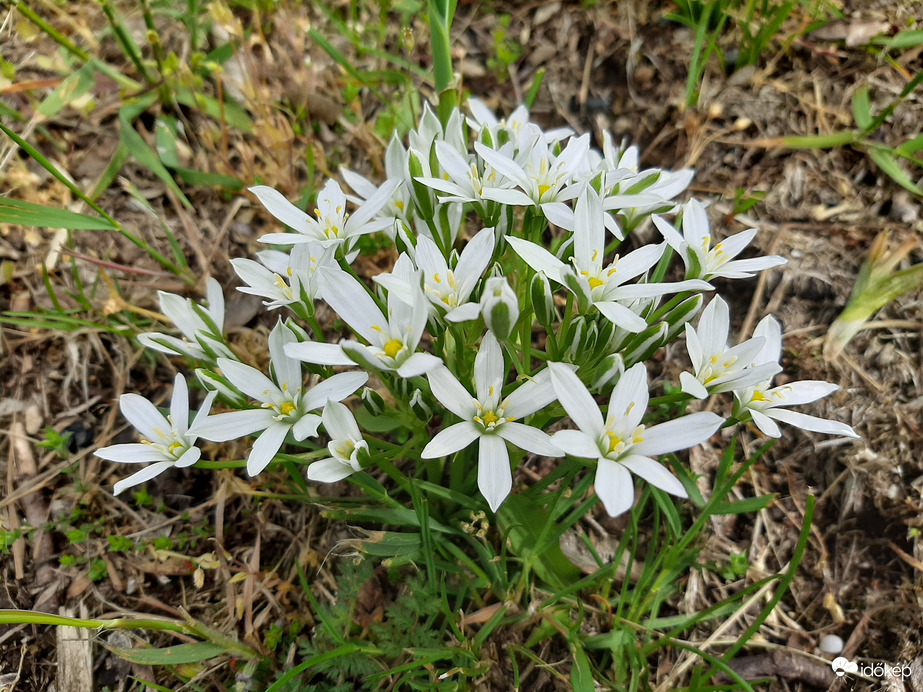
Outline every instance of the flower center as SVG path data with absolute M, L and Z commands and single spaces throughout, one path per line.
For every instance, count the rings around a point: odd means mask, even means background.
M 395 358 L 399 352 L 403 349 L 404 345 L 402 341 L 398 339 L 391 339 L 384 345 L 383 350 L 386 356 L 391 358 Z
M 182 450 L 185 446 L 179 442 L 175 442 L 170 444 L 167 450 L 168 454 L 175 455 L 178 450 Z
M 539 197 L 540 199 L 551 189 L 551 185 L 546 184 L 542 184 L 538 186 Z
M 600 279 L 595 277 L 591 277 L 588 279 L 588 283 L 591 289 L 591 290 L 597 288 L 605 283 Z
M 293 402 L 287 401 L 282 404 L 279 408 L 280 413 L 287 416 L 293 412 L 296 408 Z

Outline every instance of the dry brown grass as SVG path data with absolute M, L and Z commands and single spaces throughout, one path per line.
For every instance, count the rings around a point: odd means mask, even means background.
M 845 654 L 895 663 L 921 661 L 923 567 L 923 363 L 921 295 L 908 295 L 886 308 L 878 318 L 891 321 L 859 335 L 838 362 L 826 362 L 820 354 L 825 330 L 843 307 L 865 252 L 880 230 L 918 243 L 913 259 L 922 259 L 920 204 L 876 169 L 862 153 L 848 149 L 790 152 L 760 146 L 759 141 L 787 134 L 825 134 L 851 125 L 850 98 L 856 86 L 868 82 L 883 101 L 923 67 L 920 51 L 909 51 L 893 66 L 835 40 L 808 36 L 770 52 L 760 67 L 726 77 L 710 69 L 698 110 L 681 108 L 691 37 L 643 1 L 584 8 L 577 4 L 529 5 L 494 3 L 497 12 L 511 14 L 509 34 L 523 45 L 522 59 L 506 76 L 492 73 L 494 17 L 468 2 L 459 6 L 456 51 L 465 87 L 505 112 L 512 109 L 538 69 L 548 70 L 534 114 L 546 126 L 566 122 L 581 131 L 610 130 L 641 145 L 645 166 L 697 167 L 694 193 L 712 200 L 712 220 L 723 233 L 756 224 L 762 250 L 790 258 L 785 269 L 737 288 L 731 309 L 746 334 L 760 316 L 771 311 L 784 324 L 787 379 L 828 379 L 843 388 L 811 413 L 851 423 L 864 438 L 858 445 L 795 431 L 746 476 L 741 494 L 779 493 L 779 501 L 758 515 L 716 521 L 702 558 L 722 564 L 734 553 L 749 552 L 751 581 L 779 571 L 790 560 L 808 492 L 818 497 L 810 547 L 790 595 L 768 621 L 744 665 L 775 680 L 772 690 L 851 689 L 797 653 L 814 651 L 820 636 L 833 631 L 848 641 Z M 319 593 L 333 599 L 335 560 L 326 557 L 347 529 L 324 521 L 315 508 L 293 506 L 261 494 L 277 486 L 272 476 L 253 483 L 229 471 L 166 475 L 147 485 L 154 508 L 110 495 L 118 469 L 91 456 L 92 449 L 124 438 L 125 430 L 113 404 L 127 390 L 162 399 L 172 364 L 146 356 L 130 341 L 88 326 L 67 334 L 4 325 L 0 521 L 7 532 L 24 526 L 49 527 L 15 543 L 1 562 L 0 607 L 104 614 L 132 612 L 179 616 L 179 609 L 258 648 L 269 625 L 313 624 L 294 566 L 313 574 Z M 256 128 L 251 136 L 213 128 L 188 115 L 189 166 L 276 186 L 292 198 L 342 164 L 369 176 L 380 174 L 383 143 L 372 126 L 382 105 L 366 93 L 349 103 L 343 100 L 341 72 L 304 35 L 308 25 L 334 34 L 315 11 L 299 6 L 281 8 L 266 33 L 254 32 L 224 82 L 249 104 Z M 205 188 L 187 190 L 195 208 L 184 210 L 144 168 L 129 162 L 99 204 L 165 253 L 161 221 L 174 230 L 199 277 L 217 276 L 227 288 L 235 349 L 253 351 L 257 304 L 232 289 L 228 258 L 252 253 L 267 218 L 244 194 L 230 199 Z M 157 310 L 155 290 L 183 290 L 138 249 L 110 233 L 73 233 L 73 252 L 119 265 L 104 270 L 118 282 L 121 303 L 114 303 L 97 263 L 78 258 L 74 263 L 98 315 Z M 85 189 L 92 188 L 115 146 L 114 116 L 122 96 L 103 81 L 89 114 L 67 109 L 51 120 L 16 125 Z M 43 262 L 65 307 L 74 283 L 61 232 L 0 225 L 2 257 L 13 269 L 0 287 L 4 311 L 51 307 L 39 270 Z M 39 80 L 56 78 L 55 49 L 45 37 L 29 37 L 16 15 L 2 11 L 4 59 L 16 67 L 15 86 L 37 80 L 31 88 L 0 87 L 5 102 L 28 115 L 51 88 Z M 0 627 L 0 677 L 20 671 L 16 690 L 49 690 L 62 651 L 49 627 Z M 0 145 L 4 194 L 54 206 L 77 208 L 65 189 L 4 141 Z M 705 571 L 692 574 L 678 612 L 699 610 L 727 596 L 728 583 Z M 103 24 L 93 3 L 77 3 L 72 17 L 48 11 L 54 25 L 89 46 Z M 896 141 L 921 129 L 923 103 L 912 97 L 880 131 L 883 141 Z M 96 646 L 96 683 L 116 688 L 128 673 L 152 681 L 153 671 L 121 663 Z M 38 446 L 44 426 L 88 431 L 66 460 Z M 904 26 L 920 5 L 876 3 L 876 10 L 857 4 L 859 20 Z M 714 650 L 741 632 L 760 600 L 717 633 L 704 628 L 689 639 Z M 671 654 L 651 673 L 664 691 L 680 683 L 686 656 Z M 101 530 L 75 546 L 63 535 L 76 508 Z M 196 671 L 199 687 L 219 690 L 234 674 L 226 662 Z M 93 583 L 85 566 L 60 567 L 64 554 L 105 560 L 109 578 Z M 731 214 L 737 189 L 767 193 L 743 223 Z M 616 523 L 597 516 L 589 530 L 602 547 L 619 528 Z M 720 450 L 703 449 L 691 458 L 697 473 L 714 468 Z M 141 548 L 138 552 L 108 553 L 107 536 L 125 536 Z M 314 127 L 296 135 L 291 115 L 305 108 Z M 555 677 L 536 670 L 529 689 L 554 689 Z M 148 214 L 124 192 L 131 183 L 157 213 Z M 424 63 L 425 29 L 417 22 L 414 59 Z M 156 551 L 152 538 L 173 536 L 173 551 Z M 183 36 L 165 30 L 162 41 L 181 51 Z M 211 459 L 242 455 L 242 449 L 211 449 Z M 502 675 L 485 678 L 482 689 L 503 689 Z M 307 150 L 314 154 L 316 180 L 307 180 Z M 242 31 L 236 20 L 224 17 L 226 32 Z M 805 18 L 796 13 L 785 31 L 794 32 Z M 196 586 L 195 570 L 204 570 L 204 585 Z M 684 367 L 668 361 L 665 374 Z

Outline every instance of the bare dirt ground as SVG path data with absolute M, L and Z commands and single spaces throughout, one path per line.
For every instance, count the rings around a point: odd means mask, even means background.
M 878 232 L 889 230 L 893 246 L 914 238 L 910 262 L 923 261 L 921 205 L 856 149 L 789 151 L 760 143 L 786 134 L 822 134 L 853 127 L 850 100 L 855 88 L 868 83 L 877 108 L 890 101 L 923 66 L 920 50 L 905 52 L 895 67 L 846 39 L 860 24 L 875 22 L 891 32 L 923 17 L 921 3 L 846 3 L 844 21 L 820 37 L 797 34 L 810 18 L 796 11 L 756 66 L 728 75 L 709 65 L 698 109 L 682 107 L 692 32 L 663 18 L 670 4 L 637 1 L 585 7 L 575 3 L 460 3 L 453 30 L 464 88 L 506 113 L 518 103 L 539 68 L 547 71 L 533 114 L 544 125 L 570 124 L 577 131 L 611 131 L 640 145 L 645 166 L 697 168 L 692 193 L 711 202 L 711 219 L 721 234 L 759 226 L 759 249 L 789 258 L 786 266 L 750 283 L 736 282 L 731 311 L 744 334 L 766 313 L 775 314 L 784 326 L 786 379 L 827 379 L 843 388 L 809 412 L 852 424 L 864 439 L 856 443 L 793 430 L 744 478 L 743 494 L 776 492 L 780 498 L 765 512 L 716 524 L 704 556 L 719 563 L 746 550 L 751 581 L 780 570 L 790 558 L 808 493 L 818 498 L 810 545 L 792 590 L 739 664 L 750 676 L 772 678 L 771 690 L 858 689 L 923 690 L 923 314 L 919 290 L 896 301 L 879 313 L 877 327 L 860 333 L 835 363 L 823 357 L 824 333 L 846 303 L 861 262 Z M 229 471 L 164 475 L 147 485 L 148 499 L 112 498 L 111 485 L 122 471 L 91 456 L 95 448 L 130 436 L 114 405 L 121 392 L 136 391 L 156 401 L 166 395 L 172 365 L 110 330 L 81 323 L 68 333 L 5 323 L 2 332 L 2 433 L 0 522 L 11 539 L 23 525 L 40 529 L 8 546 L 0 561 L 0 607 L 105 617 L 121 611 L 182 617 L 179 608 L 256 646 L 270 625 L 314 624 L 298 583 L 296 564 L 314 573 L 320 588 L 336 592 L 335 561 L 323 560 L 343 532 L 317 514 L 258 494 L 273 485 L 262 476 L 259 485 Z M 255 34 L 242 63 L 266 107 L 252 136 L 196 131 L 188 165 L 271 184 L 295 199 L 308 174 L 305 151 L 313 150 L 317 181 L 341 164 L 368 175 L 381 174 L 384 143 L 372 127 L 381 104 L 365 93 L 347 102 L 341 73 L 303 33 L 309 24 L 329 31 L 314 9 L 285 7 L 265 35 Z M 156 290 L 183 291 L 138 249 L 110 233 L 74 232 L 72 246 L 54 230 L 0 225 L 5 273 L 0 288 L 2 310 L 29 311 L 52 306 L 40 270 L 44 262 L 61 303 L 74 306 L 71 256 L 97 314 L 81 316 L 98 324 L 133 325 L 156 306 Z M 160 222 L 173 230 L 199 274 L 216 276 L 225 285 L 235 347 L 246 353 L 260 329 L 254 303 L 236 292 L 227 258 L 253 253 L 267 218 L 247 195 L 188 188 L 194 207 L 186 210 L 148 171 L 129 161 L 98 203 L 160 248 L 167 248 Z M 66 109 L 49 121 L 17 123 L 14 127 L 88 190 L 99 177 L 117 143 L 118 87 L 102 81 L 94 92 L 94 110 Z M 50 690 L 66 650 L 51 627 L 0 627 L 0 677 L 19 671 L 17 690 Z M 812 651 L 827 632 L 843 637 L 848 658 L 918 666 L 915 680 L 847 684 L 821 668 L 804 664 L 791 650 Z M 73 203 L 65 189 L 8 142 L 2 142 L 2 194 L 63 208 Z M 45 37 L 27 35 L 15 13 L 3 9 L 3 59 L 17 66 L 16 83 L 56 78 L 55 49 Z M 899 142 L 921 131 L 923 104 L 916 95 L 901 105 L 877 135 L 885 142 Z M 153 670 L 121 662 L 95 647 L 96 685 L 119 689 L 128 674 L 153 681 Z M 75 40 L 88 40 L 106 24 L 98 9 L 88 3 L 70 19 L 52 13 L 53 23 Z M 703 570 L 687 585 L 687 607 L 699 609 L 722 598 L 725 587 Z M 26 90 L 0 89 L 3 100 L 26 115 L 51 89 L 38 83 Z M 509 16 L 508 37 L 522 53 L 510 68 L 497 67 L 497 16 Z M 45 426 L 74 433 L 66 457 L 40 446 Z M 197 680 L 202 689 L 220 689 L 235 675 L 224 663 Z M 731 215 L 738 192 L 766 194 L 742 219 Z M 305 107 L 317 126 L 307 134 L 294 131 L 286 115 Z M 425 65 L 425 26 L 416 19 L 413 59 Z M 705 449 L 692 457 L 704 472 L 714 463 L 720 449 Z M 141 550 L 111 551 L 111 535 L 128 537 Z M 677 660 L 665 657 L 651 678 L 664 681 Z M 747 625 L 744 618 L 719 635 L 729 641 Z M 129 193 L 131 188 L 156 212 L 150 215 Z M 676 375 L 684 364 L 666 362 L 663 373 Z M 212 459 L 243 451 L 211 448 Z M 197 566 L 205 572 L 204 587 L 194 583 Z M 532 689 L 554 689 L 550 676 Z M 761 443 L 752 432 L 746 441 L 753 450 Z M 483 689 L 506 689 L 490 678 Z

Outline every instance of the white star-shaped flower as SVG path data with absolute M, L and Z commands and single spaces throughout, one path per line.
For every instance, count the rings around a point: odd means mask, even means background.
M 217 442 L 233 440 L 261 431 L 252 448 L 247 461 L 247 470 L 250 476 L 258 475 L 272 460 L 281 447 L 290 431 L 298 441 L 315 436 L 322 420 L 320 416 L 311 412 L 324 406 L 328 399 L 339 401 L 351 395 L 368 380 L 368 374 L 363 372 L 339 373 L 307 389 L 304 385 L 301 363 L 286 355 L 286 346 L 297 343 L 299 338 L 293 330 L 280 321 L 269 335 L 269 348 L 272 379 L 253 367 L 225 359 L 219 359 L 218 364 L 228 381 L 246 395 L 259 402 L 260 408 L 221 413 L 196 422 L 193 431 L 200 437 Z
M 783 408 L 814 402 L 838 390 L 838 385 L 821 381 L 798 381 L 772 387 L 770 378 L 744 388 L 734 390 L 735 400 L 732 415 L 743 423 L 750 420 L 767 436 L 777 438 L 782 435 L 776 423 L 780 422 L 813 432 L 857 438 L 861 438 L 851 427 L 841 422 L 824 419 Z M 754 337 L 764 338 L 766 342 L 755 358 L 755 364 L 766 363 L 777 365 L 781 352 L 781 325 L 771 316 L 766 316 L 754 331 Z
M 193 465 L 199 460 L 201 452 L 195 445 L 198 436 L 190 431 L 188 391 L 187 383 L 182 375 L 177 374 L 175 378 L 169 417 L 165 417 L 151 402 L 137 394 L 123 394 L 120 398 L 120 410 L 125 417 L 145 438 L 143 442 L 108 446 L 97 450 L 95 454 L 103 459 L 123 463 L 149 463 L 150 465 L 115 484 L 114 494 L 118 495 L 126 489 L 147 481 L 171 467 L 183 468 Z M 196 416 L 194 424 L 204 419 L 208 414 L 217 394 L 213 392 L 208 394 Z
M 553 386 L 558 399 L 579 430 L 561 430 L 553 436 L 554 443 L 569 455 L 598 460 L 595 482 L 596 492 L 610 515 L 615 516 L 630 509 L 634 501 L 634 486 L 629 471 L 668 493 L 684 498 L 688 495 L 679 480 L 652 457 L 694 446 L 709 438 L 723 424 L 723 419 L 712 413 L 696 413 L 650 427 L 641 423 L 647 408 L 649 396 L 645 364 L 639 363 L 625 371 L 612 391 L 605 420 L 591 394 L 573 370 L 562 364 L 552 362 L 549 366 Z
M 655 225 L 669 244 L 684 259 L 687 277 L 708 280 L 714 277 L 735 278 L 750 278 L 756 272 L 785 264 L 785 259 L 776 255 L 738 260 L 733 259 L 747 247 L 757 233 L 757 229 L 753 228 L 734 235 L 712 246 L 712 240 L 708 218 L 704 206 L 698 200 L 690 200 L 684 207 L 682 219 L 682 235 L 670 224 L 659 216 L 652 217 Z
M 478 486 L 490 507 L 495 513 L 512 488 L 512 475 L 505 441 L 533 453 L 551 457 L 561 456 L 561 451 L 553 444 L 549 436 L 536 428 L 515 421 L 538 411 L 556 398 L 550 382 L 548 369 L 543 370 L 506 397 L 502 397 L 505 370 L 502 351 L 495 337 L 488 331 L 483 338 L 475 363 L 474 375 L 476 396 L 472 396 L 468 391 L 444 365 L 427 373 L 433 395 L 450 411 L 463 420 L 439 432 L 420 453 L 423 458 L 438 458 L 460 451 L 476 441 L 479 445 Z

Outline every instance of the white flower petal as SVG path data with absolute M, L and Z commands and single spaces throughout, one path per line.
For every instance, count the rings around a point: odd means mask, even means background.
M 172 458 L 163 452 L 147 444 L 134 443 L 107 446 L 97 450 L 93 453 L 102 459 L 122 463 L 147 463 L 159 461 L 172 461 Z
M 217 362 L 220 369 L 229 382 L 239 389 L 244 394 L 263 403 L 269 402 L 282 397 L 282 393 L 274 382 L 257 369 L 239 362 L 224 358 L 219 358 Z
M 334 310 L 354 331 L 371 343 L 375 343 L 381 331 L 388 329 L 388 322 L 364 286 L 343 270 L 318 269 L 318 281 L 326 301 Z
M 364 372 L 347 372 L 336 374 L 329 378 L 320 382 L 309 390 L 306 395 L 303 403 L 304 409 L 308 411 L 318 409 L 325 405 L 327 400 L 341 401 L 351 395 L 368 381 L 368 374 Z
M 637 363 L 622 374 L 611 394 L 608 411 L 608 420 L 616 419 L 621 421 L 618 425 L 626 431 L 633 431 L 638 425 L 646 412 L 649 399 L 647 372 L 645 363 Z
M 714 434 L 725 420 L 712 412 L 701 412 L 692 414 L 647 428 L 643 433 L 644 441 L 632 446 L 631 452 L 646 456 L 658 456 L 662 454 L 688 448 L 698 444 L 706 440 Z
M 596 403 L 585 386 L 580 380 L 574 371 L 565 365 L 557 363 L 549 363 L 553 388 L 560 402 L 569 416 L 583 432 L 595 438 L 600 438 L 604 431 L 603 417 Z
M 190 447 L 176 460 L 175 465 L 178 468 L 185 468 L 193 465 L 201 458 L 201 450 L 197 447 Z
M 275 379 L 282 391 L 291 394 L 301 389 L 303 382 L 303 375 L 300 362 L 287 356 L 284 348 L 289 344 L 299 343 L 295 333 L 280 320 L 269 334 L 268 344 L 270 355 L 270 361 Z
M 678 479 L 661 464 L 646 456 L 631 454 L 618 461 L 635 474 L 654 486 L 673 495 L 684 498 L 688 497 L 687 492 Z
M 136 485 L 143 483 L 153 478 L 174 465 L 173 461 L 155 463 L 148 466 L 125 479 L 118 481 L 114 486 L 114 495 L 118 495 L 125 490 Z
M 337 366 L 351 366 L 355 363 L 344 352 L 339 344 L 315 342 L 303 342 L 299 343 L 285 344 L 284 353 L 290 358 L 314 364 Z
M 508 236 L 507 240 L 517 254 L 531 267 L 537 272 L 543 272 L 551 279 L 563 284 L 562 271 L 568 266 L 545 249 L 536 244 L 517 237 Z
M 121 394 L 120 401 L 120 409 L 122 414 L 142 435 L 146 439 L 152 442 L 159 443 L 169 440 L 172 432 L 172 426 L 155 406 L 139 394 Z
M 631 508 L 634 502 L 634 484 L 630 472 L 619 463 L 600 457 L 595 477 L 595 492 L 602 502 L 609 516 L 618 516 Z
M 561 430 L 555 433 L 552 438 L 554 445 L 562 450 L 568 455 L 583 458 L 587 458 L 592 459 L 600 456 L 600 450 L 596 440 L 585 433 L 578 430 L 571 430 Z
M 178 435 L 184 435 L 188 429 L 189 425 L 189 412 L 188 389 L 185 379 L 179 372 L 174 379 L 174 388 L 171 401 L 170 415 L 174 429 Z
M 438 356 L 423 352 L 414 353 L 398 367 L 396 371 L 399 376 L 406 379 L 426 374 L 444 363 Z
M 514 392 L 504 399 L 505 406 L 504 411 L 505 416 L 517 419 L 522 418 L 538 411 L 558 398 L 551 380 L 551 371 L 546 368 L 538 373 L 518 387 Z
M 286 436 L 291 429 L 291 425 L 287 423 L 274 421 L 255 441 L 247 460 L 247 472 L 252 477 L 257 475 L 265 469 L 270 463 L 283 444 Z
M 349 408 L 340 402 L 328 400 L 323 410 L 322 417 L 325 429 L 330 437 L 337 440 L 348 439 L 358 440 L 363 438 L 353 415 Z
M 333 458 L 327 458 L 315 462 L 309 465 L 307 471 L 307 478 L 312 481 L 330 483 L 339 481 L 353 474 L 355 471 L 351 466 Z
M 688 372 L 682 372 L 680 375 L 681 391 L 698 399 L 704 399 L 708 397 L 708 391 L 705 387 L 695 376 Z
M 308 215 L 286 199 L 280 192 L 270 187 L 261 185 L 248 188 L 253 193 L 267 210 L 277 219 L 288 226 L 301 233 L 310 233 L 312 229 L 308 222 Z
M 427 376 L 433 394 L 444 407 L 459 417 L 465 419 L 470 419 L 475 415 L 476 411 L 472 396 L 468 391 L 443 364 L 428 372 Z
M 422 458 L 427 459 L 444 457 L 467 447 L 475 440 L 481 436 L 481 432 L 472 421 L 468 420 L 452 425 L 438 433 L 424 448 L 421 453 Z
M 485 435 L 480 438 L 479 445 L 478 474 L 478 486 L 481 493 L 486 499 L 491 510 L 495 512 L 509 494 L 512 487 L 512 475 L 509 463 L 509 457 L 504 440 L 494 435 Z
M 302 416 L 295 422 L 292 428 L 293 437 L 299 442 L 309 437 L 316 437 L 318 429 L 322 421 L 322 417 L 315 414 L 308 413 Z
M 454 272 L 457 280 L 459 282 L 457 296 L 459 302 L 466 301 L 492 258 L 494 249 L 494 228 L 484 228 L 473 237 L 464 248 L 460 256 Z
M 481 307 L 479 303 L 470 302 L 462 305 L 446 313 L 445 319 L 450 322 L 457 323 L 474 320 L 480 315 Z
M 479 401 L 485 402 L 500 396 L 500 390 L 503 384 L 504 366 L 503 355 L 499 343 L 493 333 L 488 331 L 483 338 L 478 352 L 475 358 L 474 369 L 474 377 L 476 389 L 476 395 Z
M 843 423 L 812 416 L 797 412 L 779 409 L 768 409 L 763 413 L 776 420 L 812 432 L 843 436 L 862 439 L 850 426 Z
M 631 333 L 638 333 L 644 330 L 648 326 L 646 321 L 627 307 L 617 302 L 605 301 L 597 301 L 593 303 L 597 309 L 604 317 L 617 326 Z
M 233 411 L 209 416 L 202 421 L 195 424 L 190 430 L 190 434 L 215 442 L 224 442 L 241 438 L 265 429 L 274 422 L 273 412 L 268 409 L 247 409 L 249 410 Z
M 791 406 L 804 404 L 813 402 L 825 397 L 839 389 L 838 385 L 826 382 L 809 380 L 810 381 L 799 381 L 776 387 L 765 393 L 768 399 L 775 405 Z M 774 404 L 778 400 L 780 404 Z
M 775 421 L 762 413 L 754 409 L 750 409 L 750 414 L 754 423 L 761 432 L 770 437 L 777 438 L 781 438 L 781 431 Z
M 517 189 L 489 188 L 484 187 L 481 195 L 483 199 L 494 201 L 511 206 L 533 206 L 534 202 L 529 196 Z
M 558 457 L 563 456 L 563 452 L 553 443 L 552 438 L 545 433 L 529 425 L 513 422 L 506 422 L 496 428 L 495 434 L 523 450 L 547 457 Z

